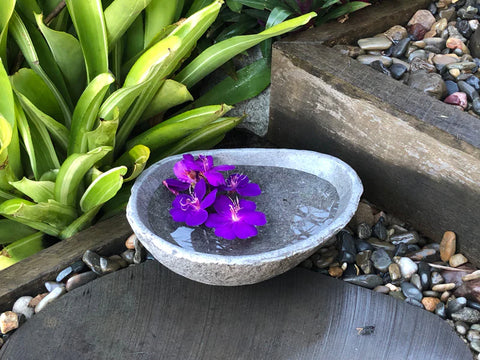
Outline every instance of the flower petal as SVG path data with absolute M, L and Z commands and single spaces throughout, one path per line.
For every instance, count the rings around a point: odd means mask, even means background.
M 245 185 L 237 188 L 237 191 L 240 195 L 245 196 L 257 196 L 261 194 L 261 190 L 259 185 L 255 183 L 249 183 Z
M 224 184 L 225 182 L 225 180 L 222 174 L 218 172 L 210 170 L 203 173 L 204 176 L 207 180 L 210 185 L 215 186 L 219 186 Z
M 186 217 L 186 212 L 181 210 L 177 208 L 172 208 L 174 209 L 170 209 L 170 213 L 174 221 L 179 222 L 184 222 Z
M 177 208 L 181 208 L 182 206 L 182 204 L 186 204 L 187 199 L 191 198 L 189 195 L 185 194 L 178 194 L 172 202 L 172 207 Z
M 255 202 L 244 199 L 240 199 L 239 202 L 240 208 L 243 209 L 251 211 L 254 211 L 256 208 L 256 204 Z
M 232 229 L 236 236 L 240 238 L 240 239 L 244 239 L 257 235 L 257 229 L 253 226 L 249 224 L 239 221 L 241 222 L 236 222 L 232 225 Z
M 207 220 L 208 216 L 207 210 L 199 209 L 195 211 L 188 211 L 185 218 L 185 223 L 189 226 L 197 226 L 202 224 Z
M 219 165 L 214 167 L 213 166 L 212 170 L 219 171 L 228 171 L 236 169 L 234 165 Z
M 202 200 L 205 195 L 206 189 L 206 184 L 204 179 L 200 179 L 196 184 L 194 190 L 194 192 L 197 198 Z
M 257 211 L 252 211 L 240 210 L 238 213 L 239 217 L 241 217 L 242 221 L 248 224 L 253 225 L 261 226 L 266 224 L 266 217 L 264 213 Z
M 176 195 L 180 194 L 179 193 L 179 192 L 187 190 L 189 188 L 190 184 L 176 179 L 170 178 L 171 179 L 167 179 L 162 182 L 165 187 L 171 192 Z
M 217 227 L 215 230 L 215 235 L 229 240 L 233 240 L 236 237 L 234 232 L 232 229 L 231 225 L 226 225 L 228 226 Z
M 206 196 L 201 203 L 201 207 L 202 209 L 206 209 L 207 208 L 213 204 L 216 198 L 217 190 L 215 189 Z
M 226 216 L 230 217 L 230 208 L 233 204 L 231 199 L 225 195 L 221 195 L 215 202 L 214 204 L 214 208 L 217 212 L 217 213 L 226 215 Z
M 230 223 L 228 218 L 225 217 L 221 215 L 214 213 L 208 215 L 208 218 L 205 224 L 208 227 L 212 227 L 216 228 L 217 227 L 221 227 L 225 226 Z

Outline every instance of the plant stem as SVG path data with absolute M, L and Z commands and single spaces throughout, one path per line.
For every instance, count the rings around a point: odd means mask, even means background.
M 59 3 L 47 17 L 45 17 L 44 22 L 47 25 L 64 9 L 66 5 L 65 0 L 63 0 L 59 2 Z

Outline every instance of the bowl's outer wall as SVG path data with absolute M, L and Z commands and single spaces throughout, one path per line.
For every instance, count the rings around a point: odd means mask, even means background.
M 149 200 L 164 180 L 157 174 L 166 168 L 171 169 L 174 163 L 181 159 L 181 155 L 165 159 L 153 165 L 138 178 L 132 190 L 132 194 L 127 209 L 127 217 L 134 231 L 144 245 L 156 259 L 173 271 L 191 279 L 208 284 L 229 286 L 249 284 L 265 280 L 284 272 L 297 265 L 311 254 L 347 224 L 356 210 L 363 188 L 360 180 L 352 168 L 345 163 L 333 157 L 315 152 L 281 149 L 231 149 L 227 150 L 213 150 L 202 152 L 193 152 L 194 155 L 203 154 L 212 155 L 217 163 L 237 165 L 263 165 L 289 167 L 316 175 L 332 183 L 339 195 L 339 205 L 334 221 L 312 237 L 281 249 L 265 253 L 245 256 L 226 256 L 197 253 L 180 247 L 160 238 L 151 231 L 147 222 L 148 206 Z

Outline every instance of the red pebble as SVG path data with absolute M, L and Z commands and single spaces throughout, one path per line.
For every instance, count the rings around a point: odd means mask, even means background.
M 465 93 L 461 92 L 455 92 L 445 98 L 444 102 L 448 104 L 460 106 L 463 110 L 467 107 L 467 96 Z
M 418 23 L 414 23 L 416 24 L 409 25 L 407 28 L 407 30 L 409 34 L 414 36 L 416 40 L 422 40 L 429 29 L 426 29 L 425 27 Z

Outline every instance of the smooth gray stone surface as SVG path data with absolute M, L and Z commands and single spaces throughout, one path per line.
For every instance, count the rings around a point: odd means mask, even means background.
M 260 185 L 263 193 L 254 199 L 258 210 L 266 214 L 267 224 L 258 228 L 258 235 L 250 239 L 224 240 L 214 235 L 213 230 L 203 226 L 192 228 L 173 221 L 170 216 L 169 209 L 174 196 L 166 190 L 162 184 L 163 179 L 174 177 L 172 167 L 183 157 L 179 155 L 162 160 L 143 172 L 134 185 L 127 209 L 127 217 L 136 235 L 150 253 L 164 265 L 181 275 L 207 284 L 232 286 L 256 283 L 280 274 L 299 264 L 346 225 L 354 214 L 363 189 L 360 180 L 351 167 L 334 157 L 314 152 L 283 149 L 227 149 L 191 153 L 195 156 L 200 154 L 213 155 L 215 165 L 227 164 L 236 166 L 235 171 L 247 174 L 250 180 Z
M 471 358 L 468 348 L 448 325 L 437 316 L 393 298 L 303 269 L 296 269 L 278 277 L 259 284 L 239 287 L 223 287 L 209 286 L 191 281 L 175 274 L 153 260 L 99 278 L 63 296 L 23 325 L 11 336 L 0 351 L 0 360 L 56 360 L 61 359 L 90 360 L 133 360 L 185 359 L 206 360 L 294 360 L 332 359 L 341 360 L 414 360 L 462 360 Z M 359 335 L 359 329 L 374 326 L 373 334 Z

